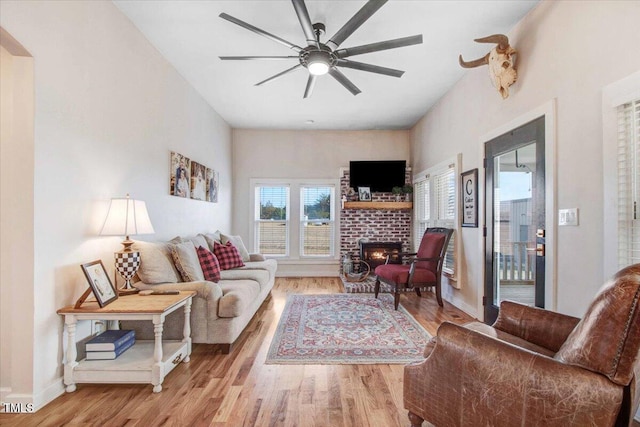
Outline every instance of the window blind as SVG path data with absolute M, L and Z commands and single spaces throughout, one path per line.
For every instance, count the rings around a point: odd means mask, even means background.
M 267 255 L 286 256 L 288 253 L 288 243 L 289 225 L 288 221 L 289 203 L 289 188 L 285 186 L 256 186 L 256 208 L 255 234 L 257 242 L 257 248 L 260 253 Z
M 640 262 L 640 215 L 638 203 L 640 196 L 640 99 L 620 105 L 617 110 L 618 153 L 617 157 L 618 169 L 618 253 L 619 267 L 623 267 Z
M 424 178 L 414 180 L 414 208 L 415 214 L 414 237 L 414 247 L 417 251 L 423 235 L 428 227 L 443 227 L 456 229 L 455 216 L 457 201 L 455 163 L 430 169 Z M 455 232 L 447 249 L 443 270 L 450 275 L 455 275 Z
M 301 193 L 301 208 L 300 235 L 302 252 L 301 255 L 306 256 L 332 256 L 334 253 L 335 229 L 335 222 L 333 217 L 334 195 L 334 188 L 327 186 L 305 186 L 300 189 Z

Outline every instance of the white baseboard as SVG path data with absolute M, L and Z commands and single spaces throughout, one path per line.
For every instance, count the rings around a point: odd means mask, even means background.
M 25 410 L 22 412 L 33 412 L 37 411 L 64 393 L 65 389 L 63 382 L 63 378 L 61 377 L 53 382 L 47 387 L 39 393 L 35 394 L 19 393 L 11 393 L 12 389 L 7 387 L 0 388 L 0 401 L 4 403 L 17 404 L 21 405 L 23 408 L 32 407 L 33 411 L 29 410 Z
M 36 411 L 40 409 L 45 406 L 52 401 L 65 393 L 65 388 L 62 376 L 54 381 L 42 391 L 34 395 L 34 405 Z
M 453 305 L 473 318 L 477 319 L 479 318 L 477 308 L 464 302 L 462 299 L 457 297 L 455 292 L 450 289 L 445 289 L 448 287 L 443 287 L 442 291 L 443 293 L 443 299 L 447 301 Z

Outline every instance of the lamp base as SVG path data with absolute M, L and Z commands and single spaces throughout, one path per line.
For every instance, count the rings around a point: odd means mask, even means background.
M 131 278 L 133 278 L 137 271 L 140 265 L 140 253 L 136 251 L 130 251 L 122 250 L 124 251 L 115 252 L 114 256 L 115 260 L 115 268 L 124 280 L 124 285 L 118 289 L 118 295 L 124 295 L 133 294 L 139 291 L 131 285 Z

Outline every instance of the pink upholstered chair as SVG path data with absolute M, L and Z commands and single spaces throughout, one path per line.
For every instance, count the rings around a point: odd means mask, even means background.
M 385 283 L 391 287 L 394 294 L 394 306 L 397 311 L 401 292 L 414 291 L 421 297 L 421 290 L 434 286 L 438 303 L 442 308 L 443 304 L 441 294 L 441 278 L 444 259 L 449 242 L 454 230 L 446 228 L 428 228 L 423 236 L 417 253 L 400 253 L 401 260 L 407 259 L 408 263 L 396 264 L 389 263 L 389 257 L 385 264 L 379 266 L 374 270 L 377 277 L 375 284 L 375 295 L 377 299 L 380 289 L 381 283 Z

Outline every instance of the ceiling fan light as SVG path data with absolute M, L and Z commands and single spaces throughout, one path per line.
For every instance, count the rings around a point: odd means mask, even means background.
M 314 75 L 318 76 L 326 74 L 329 70 L 329 66 L 326 62 L 322 61 L 316 61 L 308 64 L 308 69 L 311 74 Z

